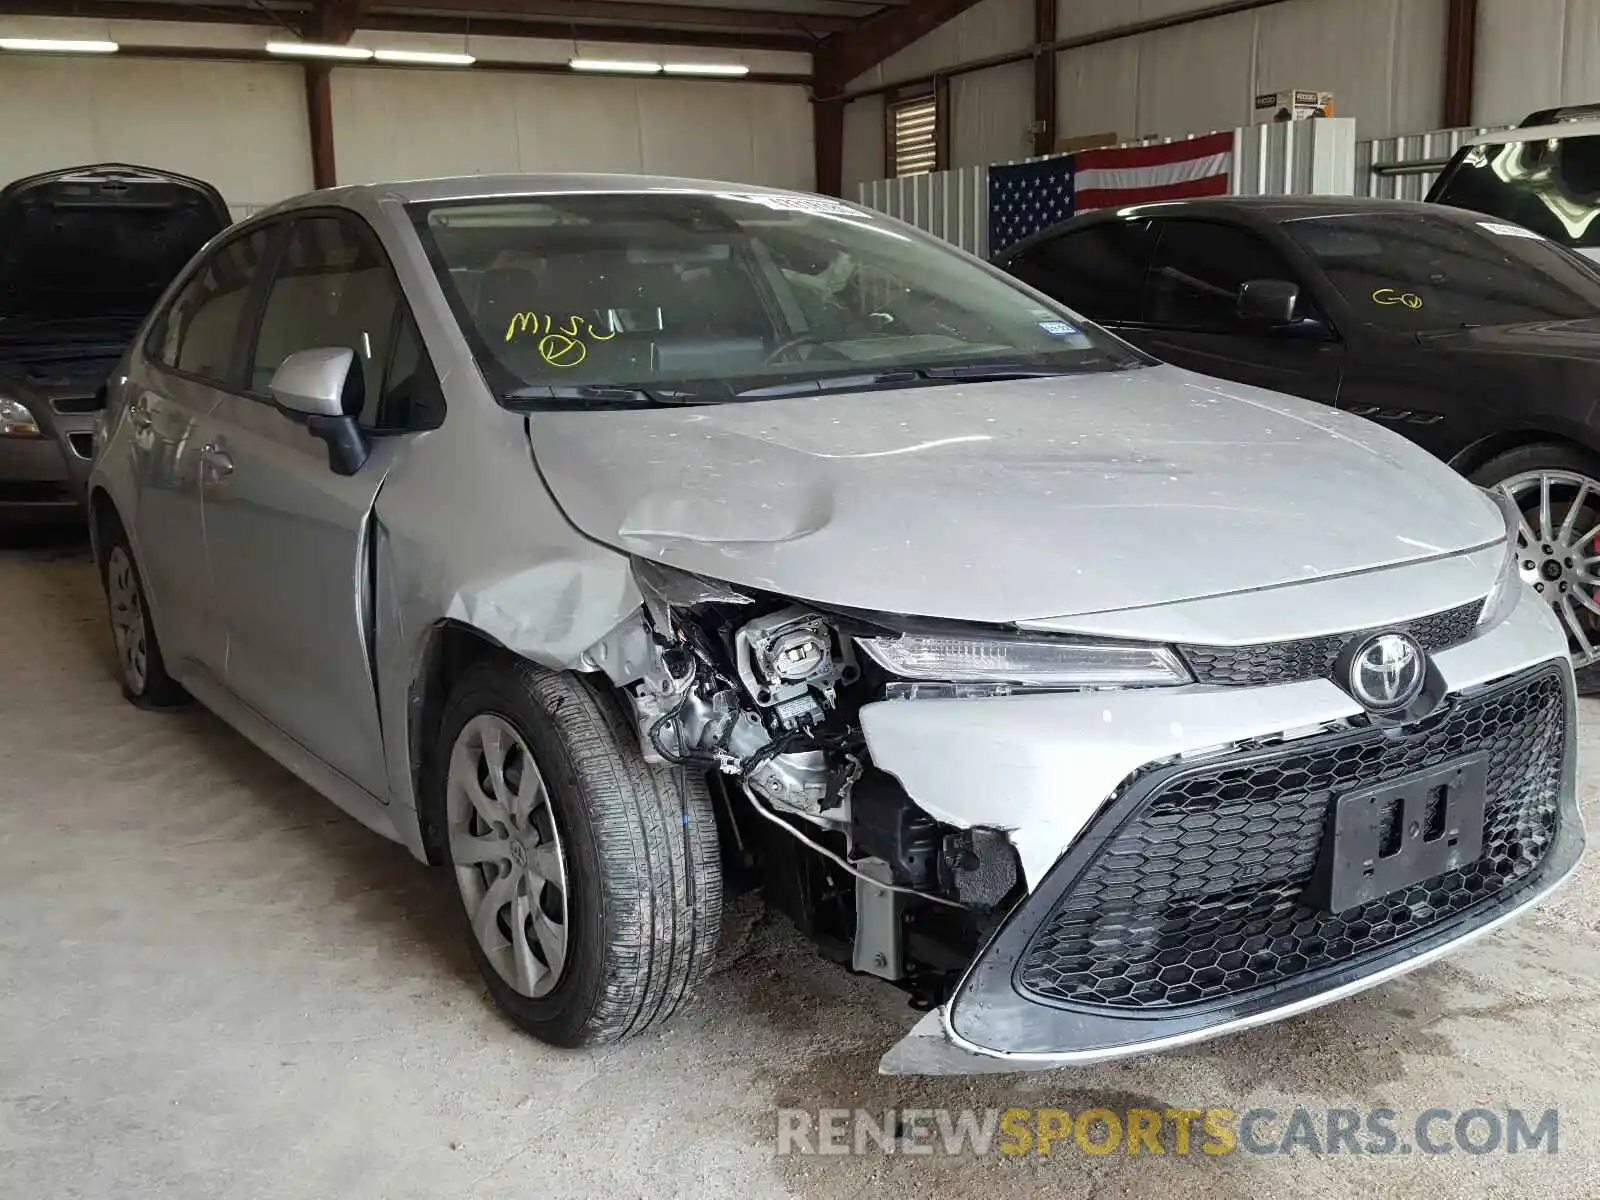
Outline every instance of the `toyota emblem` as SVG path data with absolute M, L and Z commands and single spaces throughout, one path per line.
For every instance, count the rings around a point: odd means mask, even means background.
M 1348 689 L 1353 697 L 1371 712 L 1385 713 L 1405 708 L 1419 696 L 1426 681 L 1426 657 L 1421 647 L 1412 637 L 1397 633 L 1385 633 L 1371 638 L 1359 646 L 1349 660 Z

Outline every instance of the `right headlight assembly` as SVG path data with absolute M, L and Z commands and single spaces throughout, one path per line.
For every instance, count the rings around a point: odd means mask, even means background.
M 1192 682 L 1192 676 L 1174 650 L 1165 646 L 1018 635 L 983 635 L 911 632 L 898 636 L 858 637 L 858 646 L 887 672 L 901 680 L 954 685 L 998 685 L 1001 690 L 1017 689 L 1050 690 L 1174 686 Z

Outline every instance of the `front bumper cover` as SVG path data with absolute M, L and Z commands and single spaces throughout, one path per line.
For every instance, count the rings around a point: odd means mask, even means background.
M 1210 1003 L 1179 1004 L 1159 1011 L 1041 996 L 1020 981 L 1019 966 L 1031 940 L 1096 853 L 1154 788 L 1197 767 L 1152 757 L 1160 766 L 1136 769 L 1091 818 L 977 957 L 946 1004 L 928 1016 L 884 1057 L 879 1069 L 889 1074 L 940 1074 L 1030 1070 L 1098 1062 L 1177 1047 L 1274 1021 L 1335 1001 L 1413 970 L 1504 924 L 1548 895 L 1572 872 L 1583 852 L 1584 832 L 1576 801 L 1575 694 L 1571 673 L 1563 660 L 1548 657 L 1552 642 L 1542 606 L 1522 605 L 1514 622 L 1439 658 L 1447 676 L 1455 675 L 1449 704 L 1467 704 L 1537 678 L 1558 680 L 1565 729 L 1560 754 L 1558 821 L 1538 863 L 1501 891 L 1372 950 L 1311 970 L 1296 972 Z M 1365 736 L 1359 731 L 1307 739 L 1306 746 Z M 1541 648 L 1536 660 L 1527 657 L 1533 647 Z

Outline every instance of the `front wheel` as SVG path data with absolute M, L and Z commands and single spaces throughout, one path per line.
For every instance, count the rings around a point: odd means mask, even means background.
M 1552 443 L 1517 447 L 1497 457 L 1472 474 L 1472 482 L 1504 492 L 1513 499 L 1523 517 L 1518 547 L 1523 578 L 1555 613 L 1566 633 L 1581 692 L 1600 693 L 1600 460 L 1577 448 Z
M 496 1002 L 517 1024 L 546 1043 L 571 1047 L 619 1041 L 664 1021 L 687 1002 L 712 963 L 720 926 L 721 880 L 715 816 L 703 775 L 647 764 L 612 697 L 583 678 L 540 669 L 519 659 L 479 663 L 459 680 L 447 704 L 428 797 L 440 817 L 472 955 Z

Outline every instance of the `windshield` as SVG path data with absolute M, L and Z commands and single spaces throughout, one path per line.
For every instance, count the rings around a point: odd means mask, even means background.
M 585 387 L 639 390 L 655 401 L 696 402 L 788 394 L 800 390 L 912 386 L 936 377 L 1079 372 L 1143 365 L 1146 360 L 1115 339 L 1029 296 L 1014 284 L 936 241 L 837 201 L 783 194 L 654 192 L 615 194 L 580 193 L 413 206 L 414 219 L 448 298 L 491 387 L 502 399 L 565 398 L 581 404 Z
M 1405 332 L 1593 317 L 1600 312 L 1600 278 L 1586 262 L 1522 227 L 1494 220 L 1466 221 L 1411 211 L 1315 217 L 1287 221 L 1283 227 L 1316 262 L 1362 321 L 1375 327 Z

